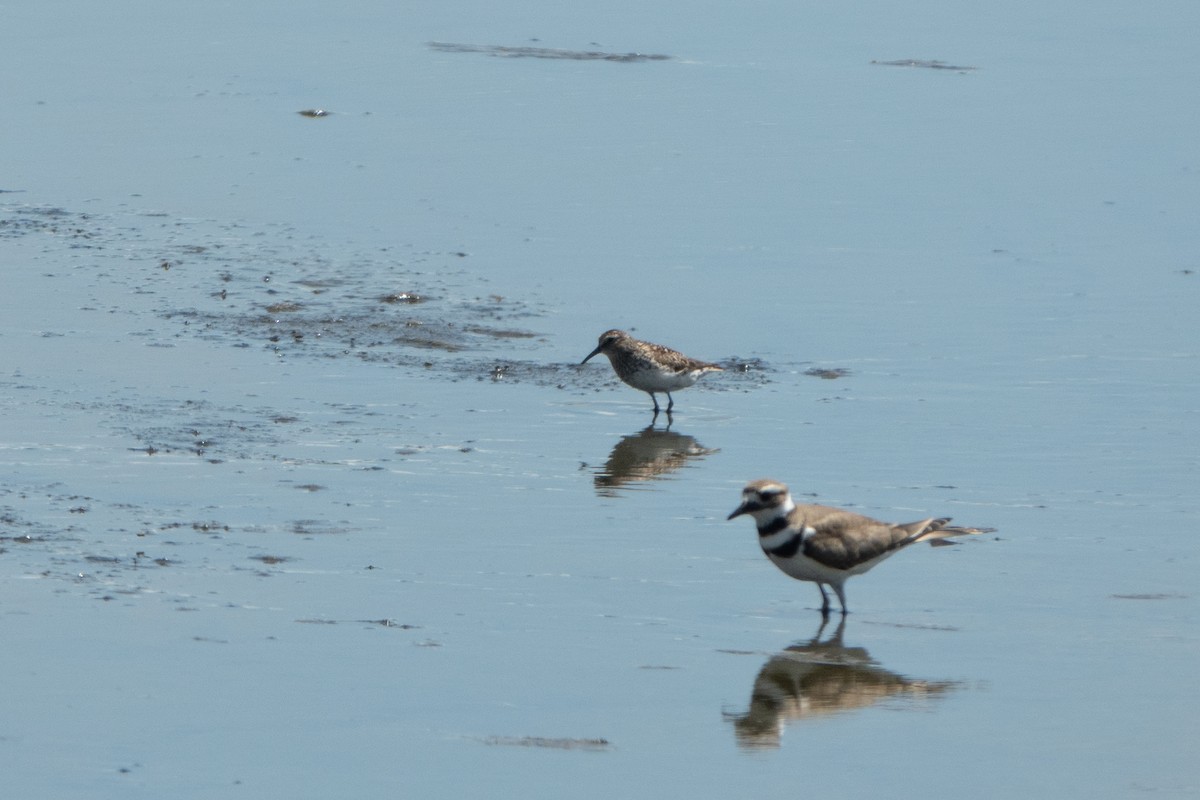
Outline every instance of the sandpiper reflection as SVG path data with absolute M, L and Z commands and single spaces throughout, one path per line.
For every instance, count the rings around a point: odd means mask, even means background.
M 617 496 L 619 489 L 634 483 L 657 480 L 681 468 L 690 460 L 701 458 L 720 451 L 701 446 L 693 436 L 671 431 L 669 423 L 665 428 L 659 428 L 652 424 L 635 433 L 622 437 L 613 448 L 604 466 L 595 473 L 594 484 L 597 493 L 603 496 Z
M 910 702 L 918 702 L 941 695 L 960 686 L 958 681 L 932 681 L 912 679 L 887 670 L 873 660 L 864 648 L 843 646 L 842 640 L 846 621 L 843 617 L 832 636 L 823 641 L 819 639 L 828 621 L 823 621 L 814 636 L 808 643 L 792 645 L 769 659 L 758 673 L 753 686 L 749 710 L 742 714 L 727 713 L 723 715 L 733 723 L 738 744 L 745 748 L 778 748 L 784 728 L 793 722 L 865 708 L 885 701 L 898 699 Z

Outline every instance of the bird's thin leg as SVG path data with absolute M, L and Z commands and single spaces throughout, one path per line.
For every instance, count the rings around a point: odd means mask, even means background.
M 841 605 L 841 612 L 844 617 L 848 612 L 845 599 L 844 589 L 842 585 L 838 584 L 831 584 L 837 595 Z
M 817 585 L 822 597 L 822 601 L 821 612 L 824 617 L 828 617 L 830 610 L 830 606 L 829 599 L 823 584 L 819 583 Z
M 666 392 L 669 402 L 667 409 L 668 414 L 670 413 L 673 407 L 673 399 L 670 392 Z
M 660 410 L 660 408 L 656 396 L 654 392 L 647 392 L 651 395 L 654 405 L 653 409 L 656 417 Z

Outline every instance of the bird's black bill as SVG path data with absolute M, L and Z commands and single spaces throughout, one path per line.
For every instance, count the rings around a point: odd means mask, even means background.
M 584 364 L 593 357 L 601 352 L 602 347 L 597 347 L 586 357 L 580 362 L 580 365 Z
M 727 517 L 727 521 L 742 515 L 759 511 L 766 507 L 761 501 L 756 498 L 746 500 Z

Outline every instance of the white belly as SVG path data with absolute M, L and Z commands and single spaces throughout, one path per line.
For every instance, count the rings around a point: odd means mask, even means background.
M 825 566 L 809 558 L 798 552 L 793 558 L 783 558 L 767 553 L 768 558 L 783 572 L 796 579 L 806 581 L 831 584 L 839 584 L 854 573 Z
M 703 372 L 699 370 L 680 372 L 658 369 L 647 369 L 632 373 L 624 380 L 627 384 L 642 391 L 651 392 L 670 392 L 689 387 L 694 385 Z
M 864 573 L 897 551 L 889 551 L 873 559 L 858 564 L 847 570 L 836 569 L 824 565 L 798 552 L 791 558 L 784 558 L 767 553 L 768 558 L 782 571 L 790 576 L 799 580 L 831 584 L 839 584 L 852 576 Z

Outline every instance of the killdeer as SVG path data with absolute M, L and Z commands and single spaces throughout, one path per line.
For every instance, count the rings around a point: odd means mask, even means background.
M 627 385 L 650 394 L 654 403 L 654 414 L 659 414 L 660 407 L 655 393 L 665 393 L 668 398 L 667 414 L 671 413 L 673 406 L 671 392 L 692 386 L 700 377 L 709 372 L 723 370 L 718 365 L 693 359 L 665 346 L 636 339 L 624 331 L 613 329 L 601 334 L 598 346 L 582 360 L 581 365 L 602 352 L 608 357 L 617 376 Z
M 778 568 L 793 578 L 816 583 L 822 595 L 822 615 L 829 615 L 830 605 L 824 586 L 831 586 L 841 603 L 843 616 L 847 613 L 844 585 L 847 578 L 864 573 L 908 545 L 950 537 L 993 532 L 993 528 L 950 527 L 950 518 L 932 518 L 905 524 L 886 523 L 853 512 L 826 506 L 794 503 L 785 484 L 765 479 L 750 482 L 743 491 L 741 504 L 727 519 L 749 514 L 754 518 L 762 550 Z

